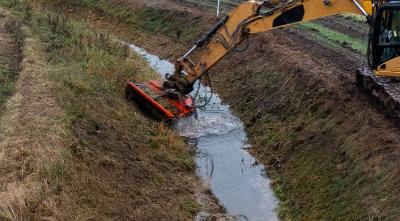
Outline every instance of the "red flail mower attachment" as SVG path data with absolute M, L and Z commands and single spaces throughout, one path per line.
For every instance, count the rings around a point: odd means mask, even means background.
M 163 82 L 154 80 L 141 84 L 135 84 L 129 81 L 126 90 L 126 98 L 134 102 L 143 113 L 151 119 L 159 121 L 170 122 L 180 118 L 186 117 L 194 113 L 195 113 L 195 109 L 193 99 L 191 96 L 187 95 L 183 96 L 179 96 L 175 93 L 176 94 L 166 93 L 163 89 Z

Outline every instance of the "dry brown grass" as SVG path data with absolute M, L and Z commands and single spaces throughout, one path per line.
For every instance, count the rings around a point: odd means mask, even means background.
M 20 76 L 17 82 L 16 91 L 14 95 L 7 103 L 7 107 L 1 125 L 1 134 L 2 140 L 0 144 L 1 155 L 0 156 L 0 168 L 1 174 L 0 181 L 2 188 L 0 194 L 0 216 L 7 219 L 16 220 L 27 220 L 31 215 L 31 211 L 41 207 L 45 210 L 50 208 L 53 203 L 51 195 L 51 187 L 48 180 L 43 175 L 51 171 L 54 164 L 63 164 L 65 160 L 62 156 L 62 148 L 65 144 L 63 137 L 65 132 L 60 123 L 62 111 L 57 104 L 52 91 L 53 86 L 47 79 L 46 61 L 44 60 L 43 49 L 43 44 L 32 38 L 27 38 L 25 41 L 25 47 L 23 53 L 24 58 L 21 64 L 21 69 Z

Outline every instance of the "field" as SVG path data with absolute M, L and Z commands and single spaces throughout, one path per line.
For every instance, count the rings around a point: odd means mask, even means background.
M 0 217 L 7 219 L 40 219 L 47 216 L 56 219 L 134 220 L 138 217 L 148 220 L 190 220 L 200 209 L 193 192 L 197 183 L 194 172 L 193 151 L 172 131 L 143 117 L 122 98 L 121 85 L 128 79 L 142 81 L 156 76 L 140 57 L 130 54 L 123 47 L 115 45 L 115 38 L 132 42 L 161 57 L 172 60 L 184 53 L 215 21 L 213 1 L 126 0 L 120 1 L 85 1 L 65 0 L 32 2 L 29 7 L 18 1 L 14 6 L 3 0 L 2 4 L 13 16 L 25 26 L 24 43 L 20 43 L 20 35 L 0 28 L 0 36 L 11 38 L 12 45 L 5 45 L 17 58 L 9 62 L 10 55 L 0 55 L 0 75 L 8 81 L 0 93 L 1 116 L 10 123 L 2 133 L 0 171 L 2 171 L 0 194 Z M 266 168 L 276 195 L 280 201 L 278 212 L 282 220 L 400 220 L 399 160 L 399 127 L 393 119 L 385 115 L 383 108 L 355 86 L 355 71 L 367 63 L 365 58 L 368 27 L 362 17 L 339 15 L 251 36 L 249 49 L 242 53 L 231 52 L 209 72 L 216 91 L 244 123 L 252 146 L 251 151 Z M 236 1 L 223 1 L 223 8 L 232 8 Z

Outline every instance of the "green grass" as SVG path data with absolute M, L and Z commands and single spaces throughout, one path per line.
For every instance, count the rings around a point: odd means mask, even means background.
M 11 64 L 0 64 L 0 106 L 3 106 L 4 104 L 13 93 L 15 88 L 15 83 L 17 79 L 19 68 L 17 67 L 10 67 Z M 24 36 L 21 28 L 21 24 L 16 18 L 11 18 L 5 22 L 5 30 L 12 35 L 12 39 L 15 43 L 17 48 L 13 53 L 15 53 L 13 56 L 19 63 L 20 59 L 21 49 L 23 46 Z M 11 5 L 14 5 L 14 2 L 7 2 Z M 4 58 L 7 60 L 10 58 Z
M 251 100 L 242 99 L 242 103 L 246 104 L 244 109 L 237 114 L 244 122 L 252 146 L 262 162 L 268 162 L 267 176 L 272 180 L 273 191 L 279 200 L 278 214 L 283 220 L 366 220 L 370 219 L 367 208 L 363 203 L 365 198 L 373 194 L 380 195 L 382 179 L 371 178 L 363 168 L 362 164 L 349 160 L 357 157 L 351 157 L 349 152 L 352 148 L 349 144 L 341 143 L 336 144 L 336 137 L 341 135 L 342 129 L 339 122 L 331 118 L 332 114 L 328 114 L 331 109 L 321 103 L 320 96 L 331 100 L 331 94 L 308 82 L 302 82 L 294 86 L 285 79 L 285 74 L 267 69 L 264 73 L 253 74 L 245 84 L 250 85 L 264 93 L 263 99 L 267 99 L 275 106 L 276 96 L 286 96 L 274 94 L 277 85 L 290 85 L 288 96 L 290 100 L 282 99 L 285 103 L 275 107 L 272 113 L 267 110 L 260 115 L 247 110 L 254 110 L 260 106 L 255 95 Z M 345 149 L 347 160 L 343 163 L 339 157 Z M 253 119 L 258 119 L 247 127 L 246 124 Z M 257 63 L 251 63 L 254 67 Z M 241 73 L 247 73 L 247 69 Z M 238 86 L 233 83 L 232 87 Z
M 183 210 L 187 213 L 191 215 L 193 215 L 197 214 L 200 210 L 201 209 L 198 204 L 197 202 L 192 199 L 189 199 L 185 200 L 181 206 L 182 206 Z
M 132 54 L 127 46 L 111 39 L 106 35 L 95 31 L 82 23 L 70 20 L 69 18 L 51 13 L 34 14 L 32 19 L 28 22 L 32 27 L 33 32 L 43 41 L 47 43 L 47 48 L 49 55 L 48 59 L 53 63 L 57 64 L 57 69 L 69 69 L 72 74 L 59 75 L 61 82 L 77 94 L 82 93 L 92 94 L 101 91 L 107 91 L 116 94 L 122 90 L 127 81 L 142 81 L 159 77 L 158 75 L 148 67 L 144 59 L 135 54 Z
M 355 189 L 360 190 L 365 189 L 366 183 L 370 183 L 371 187 L 380 185 L 380 178 L 372 182 L 362 169 L 353 169 L 347 174 L 337 169 L 339 155 L 341 148 L 333 149 L 316 144 L 300 150 L 296 144 L 299 139 L 303 139 L 303 133 L 297 129 L 299 125 L 312 131 L 325 130 L 335 134 L 339 130 L 336 124 L 325 122 L 320 117 L 318 111 L 314 113 L 309 112 L 292 116 L 277 116 L 265 115 L 257 122 L 257 126 L 248 129 L 249 136 L 252 137 L 252 146 L 256 147 L 259 154 L 273 160 L 267 175 L 273 182 L 273 188 L 275 195 L 279 200 L 278 214 L 284 220 L 368 220 L 367 212 L 361 203 L 365 192 L 352 191 Z M 280 163 L 274 160 L 283 160 Z M 350 161 L 345 163 L 352 164 Z
M 0 65 L 0 105 L 4 105 L 4 104 L 7 100 L 13 93 L 15 86 L 16 75 L 18 74 L 11 70 L 7 67 L 3 65 Z
M 331 94 L 321 90 L 317 87 L 313 86 L 301 88 L 308 83 L 301 82 L 300 87 L 290 93 L 290 97 L 296 98 L 284 106 L 279 106 L 279 113 L 265 113 L 258 117 L 255 124 L 247 128 L 251 143 L 262 160 L 268 158 L 268 177 L 272 180 L 272 184 L 275 195 L 279 200 L 278 212 L 283 220 L 380 220 L 379 216 L 386 218 L 381 220 L 398 220 L 394 217 L 398 214 L 397 196 L 388 194 L 388 189 L 397 190 L 393 181 L 393 177 L 388 178 L 388 168 L 381 168 L 377 171 L 368 168 L 358 154 L 351 152 L 360 147 L 359 141 L 351 134 L 344 134 L 341 119 L 336 118 L 334 114 L 326 114 L 333 109 L 321 104 L 320 99 L 325 100 L 331 99 Z M 268 74 L 261 75 L 265 79 L 262 87 L 258 85 L 257 78 L 250 81 L 254 88 L 261 88 L 268 97 L 269 92 L 274 89 L 275 85 L 281 83 L 275 78 L 283 78 L 284 74 L 274 73 L 267 70 Z M 246 101 L 246 109 L 238 115 L 246 122 L 253 118 L 255 114 L 248 110 L 254 110 L 259 103 Z M 380 198 L 390 203 L 378 202 Z M 274 100 L 276 95 L 272 95 L 270 99 Z M 269 82 L 277 82 L 271 86 Z M 345 157 L 339 157 L 344 153 Z M 374 212 L 369 208 L 375 208 Z M 389 212 L 387 208 L 394 210 Z
M 342 33 L 323 26 L 312 22 L 304 22 L 299 25 L 300 28 L 309 31 L 314 38 L 319 41 L 325 43 L 331 47 L 336 48 L 344 47 L 343 46 L 344 43 L 354 50 L 361 54 L 366 54 L 367 46 L 367 42 L 362 41 L 354 38 L 348 35 Z

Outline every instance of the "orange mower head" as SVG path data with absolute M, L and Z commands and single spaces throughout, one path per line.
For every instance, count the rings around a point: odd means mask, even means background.
M 170 91 L 164 89 L 162 81 L 153 80 L 140 84 L 135 84 L 131 82 L 128 82 L 125 94 L 128 99 L 134 102 L 134 103 L 141 111 L 144 114 L 150 118 L 157 121 L 171 122 L 177 119 L 185 117 L 195 113 L 195 108 L 194 104 L 193 99 L 190 95 L 180 95 L 179 93 Z

